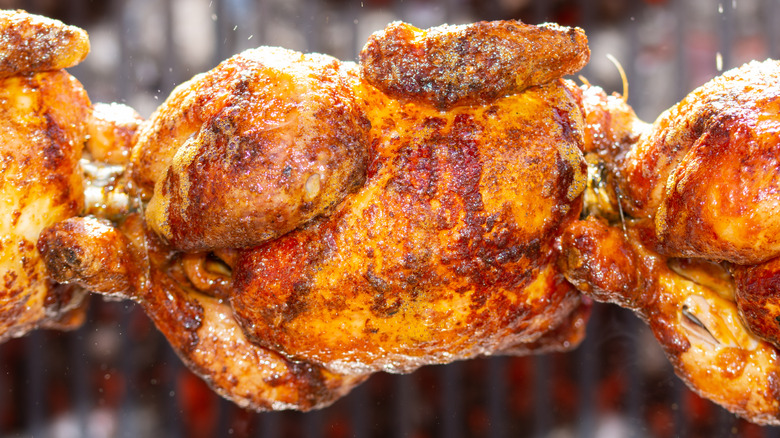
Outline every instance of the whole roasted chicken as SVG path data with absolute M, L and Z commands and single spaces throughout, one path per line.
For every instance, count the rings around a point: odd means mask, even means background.
M 125 212 L 129 203 L 126 194 L 112 193 L 108 186 L 114 184 L 119 168 L 127 162 L 132 135 L 141 119 L 131 108 L 121 105 L 92 104 L 81 84 L 63 69 L 76 65 L 86 57 L 90 47 L 87 32 L 59 21 L 19 11 L 0 11 L 0 217 L 0 342 L 40 327 L 67 329 L 77 327 L 83 319 L 85 291 L 74 284 L 69 285 L 53 281 L 36 247 L 39 234 L 46 227 L 67 218 L 95 212 L 107 217 Z
M 79 323 L 82 317 L 78 309 L 84 294 L 79 288 L 55 283 L 49 277 L 36 247 L 38 235 L 46 226 L 80 213 L 84 203 L 82 177 L 79 161 L 87 134 L 86 123 L 90 109 L 88 97 L 78 81 L 63 70 L 81 61 L 90 49 L 86 32 L 57 21 L 14 11 L 0 11 L 0 144 L 0 263 L 0 342 L 12 337 L 20 336 L 39 326 L 67 328 Z
M 771 60 L 751 63 L 726 73 L 700 87 L 650 125 L 640 122 L 620 99 L 600 94 L 591 88 L 581 92 L 590 128 L 605 135 L 592 136 L 586 148 L 605 171 L 590 184 L 591 217 L 573 224 L 563 233 L 561 266 L 568 279 L 589 296 L 633 309 L 648 323 L 680 375 L 695 391 L 755 423 L 780 424 L 780 360 L 778 356 L 780 257 L 780 129 L 780 63 Z
M 128 174 L 143 203 L 137 212 L 113 223 L 94 217 L 68 219 L 46 229 L 37 242 L 53 278 L 97 292 L 138 300 L 183 359 L 222 394 L 253 409 L 312 408 L 328 404 L 374 371 L 407 372 L 424 365 L 499 353 L 513 354 L 570 349 L 582 339 L 588 306 L 557 269 L 556 239 L 580 214 L 587 170 L 581 154 L 583 120 L 571 86 L 559 78 L 583 67 L 590 55 L 582 30 L 549 25 L 536 27 L 516 22 L 492 22 L 421 30 L 399 22 L 372 36 L 356 64 L 268 47 L 245 51 L 179 87 L 138 131 Z

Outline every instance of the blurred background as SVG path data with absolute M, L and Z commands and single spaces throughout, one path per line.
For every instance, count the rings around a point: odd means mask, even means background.
M 291 412 L 254 414 L 219 398 L 185 368 L 140 309 L 131 303 L 105 301 L 96 297 L 91 300 L 87 325 L 70 333 L 42 331 L 0 345 L 0 436 L 5 437 L 385 437 L 763 437 L 780 436 L 778 428 L 762 428 L 743 421 L 689 391 L 673 374 L 658 345 L 643 324 L 631 314 L 614 306 L 596 305 L 584 344 L 569 353 L 529 357 L 495 357 L 424 368 L 405 376 L 379 374 L 327 409 L 306 414 Z M 528 23 L 555 22 L 584 28 L 589 37 L 593 57 L 581 76 L 611 92 L 624 89 L 617 68 L 606 57 L 611 53 L 628 73 L 629 101 L 641 118 L 650 121 L 689 92 L 721 72 L 750 60 L 780 57 L 780 0 L 325 0 L 27 0 L 0 0 L 1 8 L 22 8 L 87 29 L 93 49 L 85 62 L 70 71 L 82 81 L 94 102 L 124 102 L 147 118 L 176 85 L 244 49 L 268 44 L 308 52 L 324 52 L 344 60 L 354 60 L 369 35 L 394 20 L 404 20 L 420 27 L 495 19 L 519 19 Z

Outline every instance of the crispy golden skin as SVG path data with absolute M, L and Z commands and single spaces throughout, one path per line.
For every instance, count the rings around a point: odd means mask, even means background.
M 732 269 L 737 287 L 736 296 L 741 316 L 750 329 L 759 336 L 767 340 L 780 349 L 780 258 L 776 258 L 756 265 L 735 265 Z
M 145 227 L 140 215 L 130 215 L 119 228 L 96 218 L 72 218 L 48 228 L 41 234 L 38 245 L 55 280 L 66 282 L 75 282 L 92 291 L 135 300 L 141 305 L 185 363 L 219 393 L 240 405 L 258 410 L 287 409 L 307 410 L 324 406 L 343 395 L 367 377 L 360 375 L 346 376 L 332 373 L 306 361 L 291 361 L 276 353 L 248 342 L 232 315 L 231 307 L 223 300 L 214 297 L 215 290 L 198 290 L 188 278 L 182 258 L 193 256 L 175 252 Z
M 771 344 L 753 335 L 741 322 L 734 298 L 734 283 L 723 267 L 707 261 L 688 259 L 671 259 L 655 252 L 641 242 L 652 240 L 653 224 L 649 221 L 628 223 L 626 231 L 619 227 L 610 226 L 603 220 L 590 218 L 575 223 L 563 233 L 561 267 L 567 278 L 587 294 L 601 301 L 612 302 L 633 310 L 649 325 L 678 374 L 694 391 L 751 421 L 761 424 L 778 424 L 780 420 L 780 354 Z
M 0 10 L 0 78 L 35 72 L 51 71 L 71 67 L 82 61 L 88 54 L 90 47 L 87 33 L 83 30 L 73 26 L 69 26 L 59 21 L 21 11 Z
M 621 164 L 622 180 L 621 188 L 626 196 L 625 209 L 636 217 L 654 217 L 660 251 L 667 255 L 725 260 L 741 264 L 758 263 L 780 255 L 780 120 L 780 62 L 769 60 L 764 62 L 752 62 L 740 68 L 727 72 L 696 90 L 658 119 Z
M 151 227 L 175 247 L 184 250 L 207 250 L 216 248 L 254 246 L 292 230 L 312 218 L 330 212 L 341 199 L 363 183 L 368 159 L 368 122 L 359 111 L 352 89 L 358 79 L 354 67 L 324 55 L 306 55 L 278 48 L 264 47 L 246 51 L 224 62 L 218 67 L 178 87 L 142 129 L 133 153 L 134 179 L 145 191 L 155 190 L 146 210 L 146 218 Z
M 90 103 L 84 90 L 76 80 L 64 71 L 55 71 L 0 79 L 0 133 L 0 216 L 0 277 L 0 340 L 20 335 L 37 326 L 55 324 L 61 316 L 68 319 L 67 313 L 81 301 L 82 293 L 70 287 L 56 285 L 49 280 L 43 263 L 35 247 L 38 234 L 46 226 L 79 213 L 83 206 L 83 184 L 79 160 L 85 137 L 84 123 L 89 112 Z

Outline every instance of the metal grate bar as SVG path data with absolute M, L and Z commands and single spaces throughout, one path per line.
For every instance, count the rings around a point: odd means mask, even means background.
M 532 389 L 534 400 L 534 437 L 544 437 L 549 435 L 553 421 L 552 409 L 553 407 L 550 394 L 551 392 L 551 374 L 550 369 L 551 363 L 551 359 L 549 355 L 538 355 L 531 358 L 533 364 L 534 376 Z
M 121 356 L 124 360 L 120 360 L 119 368 L 125 387 L 120 404 L 119 416 L 118 420 L 120 436 L 124 438 L 131 438 L 140 436 L 138 425 L 133 416 L 136 412 L 138 408 L 138 404 L 136 394 L 136 386 L 137 382 L 136 373 L 136 368 L 135 351 L 129 329 L 131 325 L 132 312 L 134 305 L 128 304 L 122 308 L 119 322 L 121 338 Z
M 414 391 L 411 376 L 405 375 L 394 375 L 392 378 L 394 385 L 393 398 L 394 437 L 401 438 L 409 437 L 413 430 L 411 404 L 414 398 L 413 393 Z
M 26 368 L 26 382 L 25 393 L 26 401 L 25 406 L 27 422 L 27 428 L 30 435 L 34 437 L 42 436 L 44 431 L 45 408 L 44 403 L 46 399 L 45 384 L 46 367 L 43 366 L 46 360 L 44 352 L 44 333 L 39 330 L 35 330 L 27 335 L 24 340 Z
M 370 434 L 369 422 L 371 411 L 369 407 L 368 381 L 355 388 L 348 397 L 349 418 L 351 429 L 351 436 L 354 438 L 368 438 Z
M 490 421 L 489 428 L 489 434 L 491 438 L 503 438 L 509 436 L 507 428 L 508 424 L 506 411 L 507 393 L 507 386 L 506 382 L 507 374 L 507 363 L 508 361 L 506 357 L 497 356 L 489 358 L 487 367 L 488 373 L 488 410 Z
M 639 333 L 644 327 L 642 322 L 631 313 L 626 312 L 626 318 L 624 324 L 628 333 L 628 344 L 626 347 L 627 377 L 629 390 L 627 397 L 627 410 L 626 414 L 630 431 L 630 437 L 640 437 L 643 423 L 642 414 L 643 407 L 643 402 L 642 398 L 645 390 L 647 389 L 641 372 L 638 348 Z
M 441 367 L 437 370 L 442 383 L 442 411 L 439 417 L 442 425 L 441 436 L 449 438 L 461 438 L 463 429 L 462 421 L 463 415 L 463 392 L 461 386 L 463 379 L 463 366 L 462 362 L 455 362 Z
M 4 423 L 5 417 L 11 408 L 10 395 L 10 386 L 7 380 L 11 374 L 10 370 L 6 369 L 8 361 L 5 356 L 5 351 L 6 349 L 3 344 L 0 344 L 0 436 L 5 436 Z
M 578 402 L 579 410 L 577 421 L 577 437 L 586 438 L 593 437 L 596 427 L 596 399 L 595 395 L 597 376 L 596 371 L 600 365 L 598 360 L 597 343 L 599 338 L 602 334 L 598 323 L 601 312 L 601 304 L 594 304 L 590 322 L 587 327 L 585 339 L 575 353 L 577 361 L 580 365 L 578 369 L 579 373 L 578 380 L 579 398 Z
M 87 342 L 85 338 L 87 330 L 86 326 L 83 326 L 68 335 L 69 359 L 70 390 L 73 394 L 76 414 L 77 426 L 80 436 L 86 437 L 88 429 L 89 408 L 93 401 L 90 396 L 89 372 L 91 368 L 91 362 L 88 357 L 86 348 Z

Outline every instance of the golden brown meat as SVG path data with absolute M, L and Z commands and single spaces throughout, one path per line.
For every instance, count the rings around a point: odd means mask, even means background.
M 367 82 L 383 91 L 390 97 L 419 104 L 425 102 L 442 111 L 456 106 L 486 103 L 534 85 L 542 84 L 578 71 L 588 62 L 590 53 L 587 47 L 587 38 L 580 29 L 563 27 L 554 24 L 530 25 L 515 21 L 494 21 L 455 26 L 446 25 L 423 30 L 402 22 L 395 22 L 371 36 L 360 54 L 362 74 Z
M 367 84 L 359 93 L 365 101 L 375 152 L 366 185 L 345 200 L 331 216 L 240 255 L 235 272 L 235 290 L 230 301 L 251 340 L 297 358 L 311 358 L 337 370 L 362 372 L 375 370 L 406 371 L 427 363 L 439 363 L 498 351 L 519 343 L 531 342 L 555 326 L 578 306 L 579 299 L 553 268 L 554 242 L 562 226 L 578 216 L 586 169 L 579 152 L 581 118 L 567 89 L 558 80 L 478 107 L 458 107 L 443 113 L 429 106 L 393 100 Z
M 0 12 L 0 39 L 3 43 L 0 52 L 0 237 L 0 341 L 21 335 L 38 326 L 67 328 L 79 323 L 82 315 L 76 310 L 84 294 L 78 288 L 56 284 L 49 280 L 43 263 L 35 247 L 38 234 L 46 226 L 79 213 L 83 206 L 83 181 L 79 161 L 86 134 L 85 125 L 90 109 L 89 99 L 77 80 L 59 68 L 79 61 L 88 45 L 85 34 L 56 21 L 17 12 Z
M 487 23 L 428 31 L 414 30 L 419 48 L 376 53 L 371 43 L 404 48 L 395 29 L 410 27 L 398 24 L 373 37 L 360 66 L 326 57 L 268 48 L 249 50 L 180 86 L 142 127 L 132 152 L 133 178 L 147 204 L 145 232 L 134 215 L 117 228 L 95 219 L 71 219 L 44 231 L 38 244 L 54 277 L 102 293 L 128 296 L 140 302 L 186 362 L 222 394 L 257 409 L 292 407 L 305 410 L 328 403 L 375 370 L 409 371 L 424 364 L 446 362 L 488 354 L 563 350 L 576 346 L 584 334 L 587 306 L 557 270 L 555 242 L 562 229 L 579 216 L 586 174 L 582 153 L 582 120 L 574 91 L 557 76 L 580 69 L 589 56 L 582 30 L 553 27 L 539 28 L 513 23 Z M 413 70 L 422 84 L 436 84 L 447 67 L 464 74 L 483 58 L 502 62 L 502 69 L 480 68 L 472 71 L 480 83 L 502 85 L 452 91 L 442 100 L 399 89 L 394 82 Z M 538 77 L 537 71 L 520 68 L 536 54 L 542 64 L 561 67 Z M 401 76 L 369 81 L 371 73 L 395 64 Z M 401 62 L 399 56 L 421 50 L 421 57 Z
M 185 250 L 206 250 L 223 247 L 247 247 L 256 245 L 290 231 L 314 217 L 329 213 L 344 196 L 364 183 L 368 156 L 368 122 L 360 111 L 352 89 L 359 80 L 354 68 L 325 55 L 306 55 L 282 49 L 265 47 L 242 53 L 224 62 L 217 68 L 178 87 L 140 132 L 133 156 L 135 181 L 148 193 L 153 192 L 146 211 L 146 218 L 151 227 L 174 247 Z

